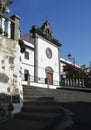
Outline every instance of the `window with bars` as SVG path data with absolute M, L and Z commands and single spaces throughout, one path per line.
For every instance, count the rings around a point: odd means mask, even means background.
M 29 52 L 26 51 L 25 54 L 25 59 L 29 59 Z
M 26 69 L 25 71 L 24 69 L 24 75 L 25 81 L 28 81 L 29 72 L 30 71 Z

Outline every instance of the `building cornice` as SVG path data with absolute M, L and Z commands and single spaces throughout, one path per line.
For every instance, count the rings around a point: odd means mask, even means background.
M 49 41 L 53 43 L 57 46 L 61 47 L 61 43 L 58 43 L 60 42 L 51 36 L 49 36 L 43 33 L 41 29 L 35 26 L 34 27 L 33 25 L 32 30 L 29 31 L 33 34 L 33 38 L 35 38 L 37 33 L 39 35 L 41 36 Z

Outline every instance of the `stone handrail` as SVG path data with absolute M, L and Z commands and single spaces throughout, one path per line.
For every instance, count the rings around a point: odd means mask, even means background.
M 17 41 L 20 37 L 20 27 L 19 20 L 20 22 L 20 17 L 19 17 L 16 15 L 14 15 L 10 18 L 7 17 L 2 14 L 0 14 L 0 27 L 2 30 L 2 35 L 6 35 L 7 37 Z

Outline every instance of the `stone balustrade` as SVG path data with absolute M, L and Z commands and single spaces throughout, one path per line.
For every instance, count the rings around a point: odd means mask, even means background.
M 6 16 L 0 14 L 0 28 L 2 29 L 2 33 L 1 34 L 6 36 L 11 39 L 18 41 L 19 38 L 20 40 L 20 22 L 19 24 L 20 20 L 20 19 L 21 18 L 16 15 L 11 16 L 11 18 L 7 18 Z

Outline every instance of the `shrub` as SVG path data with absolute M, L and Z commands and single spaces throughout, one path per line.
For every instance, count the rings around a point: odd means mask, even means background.
M 20 46 L 21 51 L 20 49 L 21 53 L 24 53 L 26 49 L 25 46 L 24 41 L 20 39 L 19 38 L 18 42 Z

